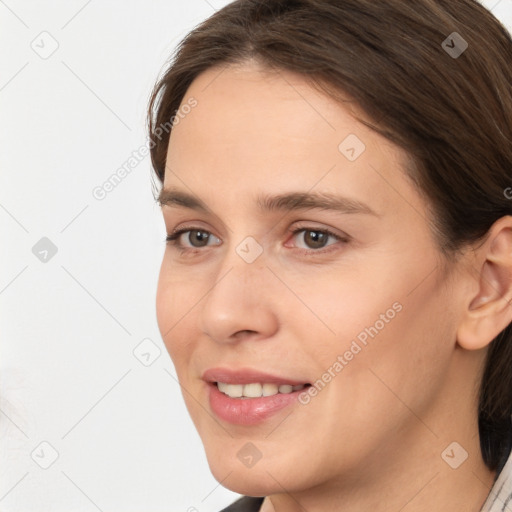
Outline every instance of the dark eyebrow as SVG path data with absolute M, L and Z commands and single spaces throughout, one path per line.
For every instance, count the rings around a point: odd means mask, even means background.
M 292 211 L 313 209 L 326 210 L 332 210 L 346 214 L 352 214 L 356 213 L 373 215 L 379 217 L 381 216 L 377 213 L 366 204 L 355 199 L 327 193 L 320 193 L 293 192 L 279 195 L 262 195 L 258 197 L 256 203 L 260 211 L 266 212 L 279 211 Z M 171 206 L 183 207 L 211 214 L 211 210 L 207 207 L 205 203 L 196 197 L 180 190 L 171 188 L 172 189 L 162 189 L 158 198 L 158 203 L 162 206 Z

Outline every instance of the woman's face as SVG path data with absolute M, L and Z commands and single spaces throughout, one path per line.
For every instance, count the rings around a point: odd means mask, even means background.
M 285 72 L 273 74 L 247 62 L 244 66 L 210 69 L 194 80 L 182 103 L 195 106 L 184 109 L 170 139 L 162 200 L 166 231 L 187 230 L 165 248 L 157 294 L 158 325 L 177 372 L 188 410 L 204 444 L 210 468 L 219 482 L 236 492 L 260 495 L 324 485 L 341 477 L 345 483 L 376 474 L 392 459 L 397 460 L 420 443 L 424 458 L 439 453 L 452 439 L 442 422 L 456 402 L 466 400 L 456 381 L 452 360 L 456 347 L 458 287 L 441 276 L 440 258 L 427 223 L 426 204 L 402 173 L 406 154 L 355 120 L 344 107 L 308 86 L 300 76 Z M 178 194 L 192 196 L 203 208 L 178 198 Z M 317 201 L 331 201 L 331 206 L 315 207 Z M 236 396 L 242 393 L 260 398 Z

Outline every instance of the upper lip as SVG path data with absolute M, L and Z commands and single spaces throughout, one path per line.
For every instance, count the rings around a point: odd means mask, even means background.
M 218 367 L 208 369 L 202 374 L 202 379 L 207 382 L 220 382 L 230 384 L 272 383 L 278 385 L 283 385 L 287 384 L 292 385 L 308 384 L 306 381 L 274 375 L 264 372 L 259 371 L 255 369 L 249 368 L 234 369 Z

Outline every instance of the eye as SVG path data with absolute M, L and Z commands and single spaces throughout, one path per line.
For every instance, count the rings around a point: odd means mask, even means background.
M 294 230 L 292 233 L 294 237 L 300 233 L 303 233 L 302 239 L 305 245 L 306 246 L 300 249 L 309 249 L 314 251 L 307 251 L 309 252 L 325 252 L 320 250 L 333 244 L 337 241 L 342 242 L 348 242 L 348 239 L 334 233 L 327 229 L 320 229 L 309 227 L 302 227 Z M 334 240 L 333 243 L 328 244 L 329 239 Z
M 167 236 L 166 238 L 166 242 L 183 250 L 192 249 L 199 249 L 208 246 L 208 241 L 213 235 L 208 231 L 197 228 L 183 228 Z M 181 237 L 188 232 L 188 237 L 183 237 L 192 245 L 182 245 Z M 220 243 L 220 240 L 215 237 L 214 238 Z

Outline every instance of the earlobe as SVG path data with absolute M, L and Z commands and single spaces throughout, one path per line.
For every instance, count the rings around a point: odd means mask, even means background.
M 504 329 L 512 322 L 512 216 L 501 217 L 492 227 L 486 241 L 476 252 L 476 257 L 472 265 L 475 272 L 472 278 L 479 281 L 477 293 L 468 298 L 468 305 L 457 330 L 457 341 L 460 346 L 468 350 L 477 350 L 485 347 Z

